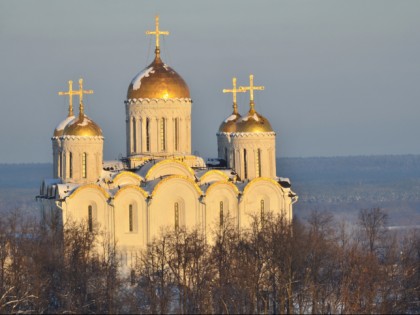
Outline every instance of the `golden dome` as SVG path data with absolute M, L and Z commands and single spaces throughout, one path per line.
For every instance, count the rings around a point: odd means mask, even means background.
M 102 131 L 100 127 L 94 122 L 86 116 L 87 115 L 82 114 L 68 123 L 63 132 L 63 136 L 102 136 Z
M 71 115 L 67 117 L 61 122 L 60 122 L 54 130 L 53 138 L 54 137 L 59 137 L 63 135 L 64 130 L 68 123 L 72 121 L 75 117 L 74 115 Z
M 241 118 L 240 114 L 236 113 L 232 113 L 232 115 L 231 115 L 223 121 L 219 128 L 219 132 L 227 132 L 225 133 L 235 132 L 236 130 L 236 122 Z
M 163 63 L 160 57 L 158 49 L 156 52 L 156 56 L 153 62 L 133 79 L 129 86 L 127 94 L 127 99 L 150 98 L 170 99 L 177 98 L 190 98 L 189 88 L 180 75 L 167 65 Z
M 259 114 L 254 110 L 251 109 L 246 116 L 243 117 L 237 121 L 236 126 L 236 132 L 248 132 L 257 133 L 268 132 L 272 132 L 273 130 L 270 123 L 266 118 Z

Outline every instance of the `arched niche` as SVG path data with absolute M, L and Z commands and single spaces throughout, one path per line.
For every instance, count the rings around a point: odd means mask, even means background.
M 117 246 L 122 249 L 139 248 L 144 248 L 147 243 L 147 198 L 148 194 L 141 188 L 135 185 L 127 185 L 122 188 L 115 194 L 113 203 L 114 205 L 114 215 L 115 237 Z
M 117 187 L 120 186 L 120 187 L 128 185 L 140 185 L 143 179 L 138 175 L 134 173 L 126 171 L 123 171 L 119 173 L 112 179 L 113 185 L 113 187 Z
M 144 178 L 148 181 L 153 180 L 160 177 L 171 175 L 178 175 L 186 177 L 190 179 L 195 180 L 194 171 L 185 163 L 181 161 L 175 160 L 162 160 L 151 167 L 147 172 Z
M 238 225 L 238 217 L 239 213 L 238 202 L 238 196 L 239 192 L 236 186 L 230 182 L 219 181 L 209 186 L 206 192 L 206 201 L 205 222 L 206 234 L 213 233 L 221 223 L 226 223 L 226 218 L 228 217 L 232 220 L 230 221 L 236 228 Z M 221 222 L 221 211 L 224 217 Z
M 274 180 L 270 178 L 259 177 L 251 181 L 245 186 L 241 203 L 240 220 L 240 228 L 249 228 L 254 216 L 257 216 L 260 220 L 262 212 L 266 214 L 270 212 L 274 215 L 287 215 L 288 213 L 285 200 L 286 197 L 284 192 L 280 185 Z
M 107 191 L 99 186 L 92 184 L 88 184 L 79 187 L 73 191 L 69 197 L 65 199 L 66 207 L 65 221 L 85 222 L 88 223 L 89 217 L 89 207 L 92 207 L 92 217 L 95 228 L 96 226 L 101 231 L 105 230 L 109 231 L 110 227 L 109 206 L 108 201 L 110 197 Z
M 199 200 L 202 194 L 201 190 L 194 181 L 186 177 L 173 175 L 162 179 L 155 187 L 152 194 L 149 207 L 149 217 L 150 239 L 159 235 L 162 228 L 167 229 L 175 229 L 176 205 L 178 202 L 178 207 L 179 225 L 183 225 L 190 229 L 199 228 L 202 222 L 202 208 Z

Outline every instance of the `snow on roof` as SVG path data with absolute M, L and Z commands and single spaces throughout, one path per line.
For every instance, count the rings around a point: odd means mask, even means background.
M 68 183 L 66 184 L 58 184 L 57 186 L 57 190 L 59 199 L 63 199 L 69 196 L 76 188 L 80 186 L 79 184 L 72 184 Z
M 137 170 L 134 172 L 143 178 L 145 178 L 145 177 L 147 173 L 150 169 L 152 167 L 157 163 L 161 161 L 161 159 L 157 160 L 158 159 L 152 159 L 154 160 L 149 160 L 148 162 L 144 164 Z
M 104 161 L 103 164 L 103 169 L 108 171 L 112 171 L 123 170 L 125 169 L 124 164 L 122 161 L 116 160 L 112 160 L 110 161 Z
M 147 77 L 155 72 L 153 66 L 148 68 L 147 68 L 135 76 L 131 83 L 133 86 L 133 90 L 137 90 L 140 88 L 141 84 L 141 80 L 146 77 Z
M 163 178 L 159 178 L 149 181 L 146 182 L 145 185 L 142 185 L 141 188 L 146 191 L 149 195 L 151 195 L 153 191 L 156 186 L 162 179 Z
M 248 115 L 244 117 L 241 118 L 240 121 L 246 121 L 250 118 L 254 119 L 255 121 L 259 121 L 259 118 L 257 114 L 255 113 L 252 115 Z
M 235 114 L 233 114 L 231 115 L 224 120 L 225 124 L 226 123 L 230 121 L 234 121 L 233 120 L 237 119 L 238 116 Z
M 277 177 L 277 180 L 282 182 L 286 182 L 290 184 L 291 184 L 290 179 L 288 178 L 281 177 Z
M 61 122 L 56 126 L 55 130 L 59 131 L 64 130 L 64 129 L 67 125 L 68 124 L 73 120 L 74 120 L 75 116 L 73 115 L 74 116 L 69 116 Z
M 86 126 L 90 124 L 91 123 L 93 122 L 85 115 L 83 116 L 83 120 L 76 125 L 81 126 Z

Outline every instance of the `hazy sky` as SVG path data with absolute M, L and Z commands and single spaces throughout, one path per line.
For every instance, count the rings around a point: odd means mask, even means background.
M 265 86 L 265 91 L 255 92 L 257 111 L 269 119 L 277 135 L 277 155 L 281 157 L 292 156 L 321 156 L 420 153 L 420 1 L 212 1 L 42 1 L 13 1 L 0 1 L 0 162 L 52 162 L 51 136 L 55 127 L 67 114 L 67 98 L 58 96 L 56 92 L 67 90 L 67 81 L 84 77 L 86 89 L 93 89 L 96 93 L 85 98 L 86 113 L 102 127 L 105 138 L 105 159 L 114 159 L 125 152 L 125 111 L 123 102 L 130 82 L 134 76 L 153 60 L 154 40 L 143 33 L 154 28 L 154 15 L 160 14 L 161 29 L 171 31 L 161 44 L 163 60 L 177 71 L 188 83 L 193 101 L 192 128 L 193 150 L 205 157 L 217 156 L 216 133 L 220 124 L 231 112 L 231 95 L 222 93 L 222 88 L 230 88 L 232 77 L 236 76 L 240 85 L 248 84 L 249 73 L 255 74 L 255 84 Z M 248 93 L 238 97 L 240 113 L 248 110 Z

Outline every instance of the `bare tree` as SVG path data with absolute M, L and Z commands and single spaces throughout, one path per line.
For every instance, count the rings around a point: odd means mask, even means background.
M 359 213 L 358 219 L 360 228 L 361 228 L 362 238 L 363 241 L 371 253 L 375 252 L 378 248 L 379 244 L 383 239 L 386 233 L 386 227 L 388 220 L 388 216 L 382 209 L 378 208 L 372 208 L 370 209 L 362 209 Z

